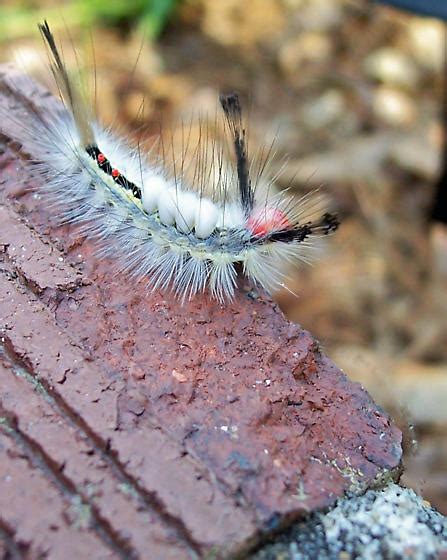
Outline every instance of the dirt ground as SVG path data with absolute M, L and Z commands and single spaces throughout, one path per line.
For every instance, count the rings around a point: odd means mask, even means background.
M 326 353 L 354 379 L 362 383 L 380 404 L 390 411 L 407 434 L 406 471 L 403 480 L 446 515 L 447 511 L 447 319 L 447 228 L 429 222 L 429 211 L 439 167 L 442 142 L 441 114 L 444 29 L 439 21 L 414 16 L 358 0 L 252 0 L 243 4 L 238 0 L 191 0 L 181 2 L 161 36 L 152 44 L 143 41 L 138 29 L 96 28 L 90 33 L 73 27 L 69 38 L 63 24 L 56 31 L 64 40 L 66 58 L 76 67 L 84 57 L 92 64 L 91 46 L 94 42 L 96 106 L 105 123 L 117 123 L 126 131 L 150 138 L 161 128 L 171 130 L 182 120 L 187 122 L 198 114 L 215 114 L 219 91 L 237 90 L 249 108 L 250 146 L 253 152 L 275 135 L 276 156 L 270 170 L 273 175 L 281 168 L 284 156 L 289 160 L 276 182 L 279 188 L 291 186 L 298 196 L 322 184 L 331 207 L 340 214 L 342 226 L 313 265 L 291 271 L 290 290 L 276 296 L 287 315 L 311 331 L 319 339 Z M 32 74 L 39 75 L 44 52 L 35 33 L 0 46 L 2 60 L 14 60 Z M 73 57 L 71 43 L 76 44 L 78 58 Z

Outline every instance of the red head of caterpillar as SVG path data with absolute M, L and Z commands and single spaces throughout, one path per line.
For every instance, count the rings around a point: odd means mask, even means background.
M 262 208 L 254 209 L 248 218 L 246 224 L 247 228 L 256 236 L 261 237 L 278 230 L 285 230 L 290 228 L 290 224 L 286 212 L 273 207 L 265 206 Z
M 224 171 L 222 152 L 216 152 L 218 173 L 217 186 L 208 197 L 203 186 L 208 180 L 203 162 L 210 154 L 197 150 L 196 172 L 192 181 L 182 172 L 167 173 L 165 165 L 149 163 L 139 148 L 129 148 L 120 140 L 94 122 L 82 96 L 69 77 L 66 68 L 48 24 L 44 22 L 39 28 L 49 51 L 52 70 L 65 106 L 65 111 L 51 118 L 33 118 L 32 130 L 33 140 L 38 145 L 39 167 L 45 179 L 44 189 L 50 198 L 60 206 L 59 214 L 63 220 L 79 224 L 87 234 L 97 242 L 99 255 L 113 257 L 120 267 L 153 289 L 172 288 L 181 300 L 205 290 L 221 301 L 234 295 L 238 269 L 254 283 L 272 291 L 283 285 L 282 261 L 298 262 L 305 259 L 313 239 L 334 231 L 338 224 L 336 217 L 326 212 L 316 213 L 314 196 L 310 195 L 298 200 L 284 192 L 270 197 L 256 189 L 266 163 L 259 165 L 255 184 L 252 180 L 256 165 L 248 158 L 246 136 L 238 95 L 233 93 L 220 96 L 227 134 L 233 155 L 233 169 L 228 173 Z

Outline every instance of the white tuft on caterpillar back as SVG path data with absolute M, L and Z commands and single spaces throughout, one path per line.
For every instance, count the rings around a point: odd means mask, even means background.
M 195 184 L 188 184 L 184 172 L 170 176 L 164 168 L 145 161 L 140 151 L 127 148 L 110 133 L 93 123 L 80 94 L 70 80 L 48 24 L 44 22 L 39 27 L 52 59 L 51 67 L 66 108 L 65 113 L 47 120 L 33 115 L 31 134 L 38 150 L 38 168 L 45 181 L 44 189 L 52 201 L 57 203 L 61 220 L 80 224 L 88 237 L 97 240 L 99 255 L 113 257 L 119 264 L 119 268 L 139 280 L 144 280 L 153 289 L 172 288 L 182 301 L 208 288 L 212 296 L 222 301 L 233 296 L 236 287 L 237 267 L 253 282 L 272 292 L 284 283 L 282 260 L 297 262 L 305 259 L 311 239 L 333 232 L 338 226 L 337 218 L 328 212 L 315 216 L 315 199 L 306 197 L 297 202 L 285 192 L 272 197 L 259 196 L 252 182 L 239 100 L 236 94 L 222 95 L 220 99 L 234 155 L 234 168 L 227 176 L 222 153 L 198 149 L 196 155 Z M 214 156 L 219 159 L 217 186 L 209 197 L 205 195 L 207 183 L 212 181 L 211 173 L 206 174 L 206 159 Z M 265 161 L 259 164 L 257 183 L 265 165 Z

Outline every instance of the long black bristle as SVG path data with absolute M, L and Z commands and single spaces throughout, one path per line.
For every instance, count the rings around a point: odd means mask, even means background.
M 71 111 L 79 133 L 81 142 L 85 147 L 94 143 L 94 133 L 91 125 L 89 112 L 80 92 L 78 88 L 72 84 L 63 60 L 57 47 L 55 39 L 48 23 L 45 19 L 42 24 L 38 24 L 38 28 L 47 47 L 49 52 L 50 66 L 60 93 L 62 100 Z
M 53 35 L 48 24 L 47 20 L 44 20 L 43 24 L 38 24 L 38 28 L 41 33 L 44 40 L 48 46 L 52 55 L 53 56 L 56 68 L 52 67 L 53 74 L 57 68 L 57 71 L 64 77 L 65 85 L 68 86 L 66 93 L 68 94 L 70 103 L 73 103 L 71 88 L 69 86 L 69 79 L 66 71 L 65 66 L 61 58 Z M 55 76 L 56 80 L 57 82 L 57 76 Z
M 314 234 L 320 234 L 327 235 L 337 229 L 339 225 L 339 221 L 336 215 L 328 213 L 325 213 L 317 222 L 310 222 L 288 229 L 274 231 L 263 237 L 257 240 L 262 243 L 276 241 L 288 243 L 295 242 L 303 242 L 309 237 Z
M 230 94 L 220 94 L 220 102 L 228 123 L 229 128 L 233 136 L 236 160 L 239 189 L 242 205 L 246 216 L 248 217 L 253 209 L 254 201 L 254 195 L 249 174 L 248 158 L 245 138 L 246 134 L 242 124 L 242 113 L 238 96 L 235 92 Z

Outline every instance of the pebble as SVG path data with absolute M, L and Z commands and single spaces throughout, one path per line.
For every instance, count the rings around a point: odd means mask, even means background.
M 407 29 L 410 49 L 418 62 L 421 66 L 429 70 L 438 72 L 442 70 L 444 62 L 445 50 L 444 46 L 445 36 L 445 28 L 442 22 L 439 20 L 427 18 L 412 18 L 409 22 Z
M 285 74 L 295 74 L 305 62 L 316 63 L 321 63 L 325 61 L 330 57 L 331 51 L 331 44 L 329 38 L 322 33 L 312 32 L 304 32 L 286 42 L 280 49 L 278 55 L 278 60 L 280 67 Z
M 305 125 L 310 129 L 317 129 L 325 127 L 333 123 L 343 115 L 346 109 L 345 99 L 342 93 L 334 89 L 332 89 L 327 91 L 315 100 L 312 100 L 303 107 L 302 115 L 302 119 Z
M 392 126 L 403 127 L 411 125 L 415 121 L 417 114 L 415 105 L 412 99 L 403 92 L 393 88 L 385 86 L 379 86 L 375 92 L 373 100 L 373 109 L 376 116 L 384 123 Z
M 419 80 L 419 76 L 416 66 L 406 54 L 394 48 L 386 47 L 377 50 L 367 57 L 364 63 L 365 70 L 368 75 L 386 84 L 413 89 L 417 84 Z

